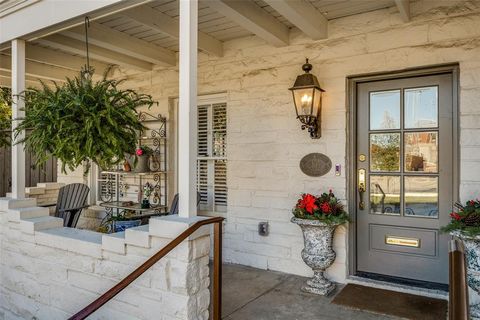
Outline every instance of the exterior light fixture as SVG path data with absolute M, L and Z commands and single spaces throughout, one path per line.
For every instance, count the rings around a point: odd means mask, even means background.
M 313 67 L 306 58 L 306 62 L 302 67 L 304 74 L 297 76 L 296 80 L 293 87 L 288 89 L 292 91 L 297 117 L 302 124 L 301 128 L 303 130 L 307 129 L 310 134 L 311 138 L 316 139 L 320 138 L 321 134 L 321 115 L 322 93 L 326 91 L 320 87 L 317 77 L 310 73 Z

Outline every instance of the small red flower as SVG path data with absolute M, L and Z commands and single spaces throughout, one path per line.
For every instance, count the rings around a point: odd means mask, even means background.
M 331 213 L 331 209 L 332 209 L 329 203 L 325 202 L 326 203 L 322 203 L 321 206 L 320 206 L 323 213 L 327 214 Z
M 318 209 L 318 207 L 315 202 L 316 202 L 317 199 L 312 195 L 310 194 L 305 194 L 299 202 L 298 207 L 302 209 L 305 209 L 308 213 L 313 214 L 314 209 Z
M 139 149 L 136 150 L 136 155 L 138 156 L 142 156 L 143 154 L 143 150 L 139 148 Z
M 462 220 L 461 219 L 461 216 L 457 213 L 456 212 L 452 212 L 451 214 L 450 212 L 450 217 L 455 220 L 458 221 Z

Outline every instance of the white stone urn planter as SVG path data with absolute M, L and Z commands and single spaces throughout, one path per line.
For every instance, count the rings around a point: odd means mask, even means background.
M 335 289 L 335 284 L 324 277 L 324 274 L 327 268 L 331 266 L 336 258 L 336 254 L 332 247 L 333 238 L 335 229 L 340 224 L 327 224 L 318 220 L 302 219 L 294 217 L 290 221 L 298 225 L 299 225 L 302 230 L 304 239 L 304 248 L 301 253 L 303 261 L 313 270 L 314 276 L 305 283 L 307 284 L 302 287 L 302 291 L 322 295 L 327 295 Z
M 475 292 L 480 295 L 480 236 L 473 237 L 462 234 L 461 232 L 456 231 L 451 233 L 451 235 L 461 240 L 464 246 L 467 268 L 467 283 L 469 288 Z M 470 319 L 480 319 L 480 303 L 477 301 L 471 301 L 474 299 L 470 299 L 470 304 L 469 308 L 470 312 Z

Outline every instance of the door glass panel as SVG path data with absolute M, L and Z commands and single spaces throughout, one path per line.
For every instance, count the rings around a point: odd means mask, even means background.
M 404 139 L 405 151 L 405 171 L 438 172 L 438 132 L 412 132 L 410 133 L 405 133 Z
M 398 172 L 400 169 L 400 133 L 384 133 L 380 134 L 370 134 L 370 170 L 378 172 L 380 171 L 389 172 Z
M 438 126 L 438 87 L 434 86 L 435 87 L 425 87 L 421 88 L 405 89 L 404 94 L 405 106 L 404 114 L 405 112 L 405 128 L 430 128 Z
M 412 176 L 405 176 L 404 196 L 405 208 L 405 215 L 412 216 L 434 217 L 438 217 L 438 177 Z
M 373 130 L 396 129 L 400 129 L 400 90 L 392 90 L 392 91 L 370 92 L 370 129 Z
M 400 215 L 400 176 L 370 175 L 370 213 L 377 214 L 387 214 Z

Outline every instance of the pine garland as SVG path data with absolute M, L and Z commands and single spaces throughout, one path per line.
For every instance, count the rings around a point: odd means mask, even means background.
M 445 226 L 440 229 L 442 232 L 447 233 L 458 231 L 462 234 L 473 237 L 480 235 L 480 200 L 468 200 L 465 205 L 458 203 L 455 204 L 457 211 L 450 214 L 451 220 L 449 224 Z

